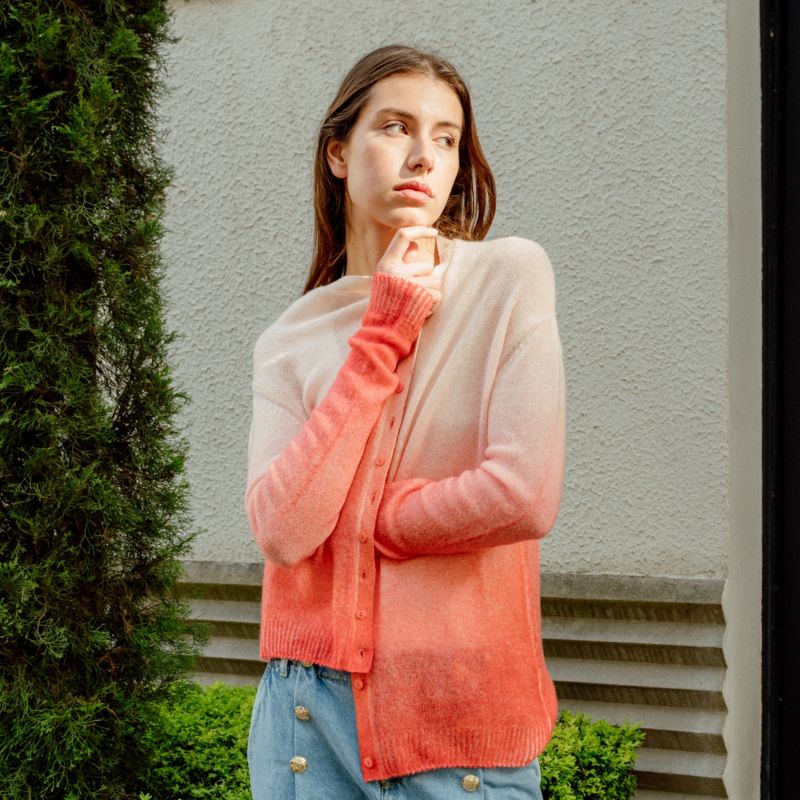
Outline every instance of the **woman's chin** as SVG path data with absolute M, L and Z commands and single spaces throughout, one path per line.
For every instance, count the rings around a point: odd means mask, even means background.
M 404 209 L 402 213 L 393 214 L 391 219 L 390 226 L 396 229 L 397 228 L 415 226 L 432 226 L 438 217 L 434 217 L 429 213 L 425 213 L 420 209 Z

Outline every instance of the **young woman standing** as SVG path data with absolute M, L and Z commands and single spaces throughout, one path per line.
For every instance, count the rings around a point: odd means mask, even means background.
M 254 800 L 301 798 L 444 800 L 474 793 L 487 800 L 540 798 L 538 758 L 556 722 L 557 702 L 541 649 L 538 545 L 558 514 L 564 467 L 564 378 L 551 263 L 539 244 L 514 236 L 483 242 L 494 215 L 494 181 L 479 144 L 467 87 L 449 62 L 411 48 L 391 45 L 367 54 L 346 75 L 320 129 L 315 164 L 315 253 L 305 292 L 260 336 L 254 351 L 253 410 L 245 502 L 253 534 L 265 557 L 260 654 L 268 663 L 255 700 L 248 753 Z

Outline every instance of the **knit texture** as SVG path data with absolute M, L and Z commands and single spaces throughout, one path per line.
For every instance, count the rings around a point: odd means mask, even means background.
M 563 361 L 556 320 L 553 270 L 540 245 L 514 236 L 480 243 L 439 238 L 443 299 L 432 315 L 429 291 L 396 275 L 347 276 L 298 298 L 259 338 L 254 351 L 253 407 L 245 504 L 254 538 L 266 557 L 262 598 L 261 655 L 311 661 L 352 673 L 362 775 L 368 781 L 445 767 L 524 766 L 542 751 L 554 726 L 558 706 L 541 648 L 538 541 L 550 531 L 558 513 L 563 479 L 565 410 Z

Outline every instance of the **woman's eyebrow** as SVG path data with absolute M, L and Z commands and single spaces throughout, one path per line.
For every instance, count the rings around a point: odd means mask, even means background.
M 383 115 L 396 116 L 411 120 L 416 121 L 416 117 L 411 113 L 398 108 L 390 107 L 384 107 L 376 110 L 376 115 Z M 461 132 L 462 128 L 461 125 L 451 121 L 445 120 L 441 120 L 436 123 L 436 127 L 448 127 Z

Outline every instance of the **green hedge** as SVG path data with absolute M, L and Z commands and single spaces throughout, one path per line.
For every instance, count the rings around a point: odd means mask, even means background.
M 606 800 L 627 800 L 633 797 L 637 781 L 632 771 L 637 755 L 637 749 L 644 741 L 644 734 L 635 724 L 614 725 L 604 720 L 594 721 L 586 715 L 562 711 L 558 723 L 547 747 L 540 757 L 543 793 L 546 800 L 586 800 L 596 798 Z
M 161 734 L 150 733 L 150 741 L 156 758 L 140 779 L 141 789 L 140 800 L 250 800 L 247 764 L 247 739 L 255 687 L 231 687 L 218 683 L 205 689 L 190 683 L 175 692 L 172 701 L 161 708 Z M 549 744 L 540 757 L 543 793 L 546 800 L 628 800 L 634 795 L 635 781 L 632 769 L 644 735 L 636 725 L 616 726 L 604 721 L 593 721 L 587 716 L 563 711 Z
M 256 691 L 255 687 L 233 687 L 218 683 L 204 689 L 194 684 L 188 684 L 175 691 L 172 701 L 161 708 L 161 733 L 154 726 L 148 735 L 148 744 L 152 746 L 154 759 L 141 779 L 142 789 L 141 800 L 251 800 L 247 761 L 247 742 L 251 711 Z

